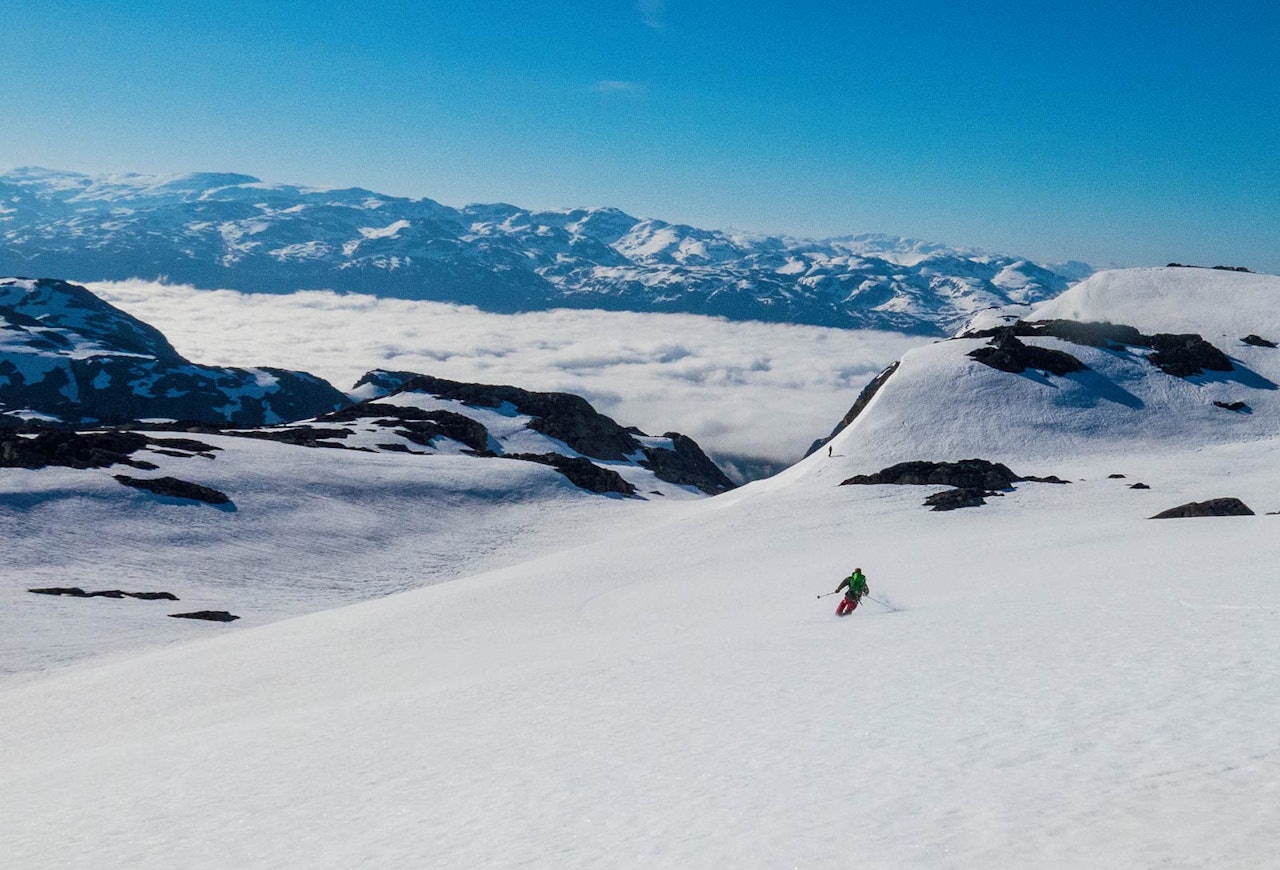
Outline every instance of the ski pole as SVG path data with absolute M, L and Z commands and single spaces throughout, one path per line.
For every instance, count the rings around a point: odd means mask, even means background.
M 832 595 L 837 594 L 842 590 L 837 590 L 832 592 L 824 594 L 819 595 L 815 596 L 819 599 Z
M 863 596 L 870 600 L 886 608 L 891 610 L 896 609 L 889 605 L 873 597 L 868 594 Z

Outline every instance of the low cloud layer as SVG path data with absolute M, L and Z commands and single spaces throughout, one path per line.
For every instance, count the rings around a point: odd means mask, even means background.
M 199 363 L 226 365 L 266 365 L 311 371 L 347 391 L 365 371 L 377 368 L 415 371 L 455 379 L 579 393 L 624 425 L 635 425 L 652 434 L 675 430 L 692 436 L 713 455 L 752 457 L 783 464 L 798 460 L 813 439 L 827 434 L 872 377 L 909 348 L 929 340 L 892 333 L 729 321 L 701 316 L 560 310 L 513 315 L 491 314 L 465 306 L 316 291 L 274 296 L 131 281 L 88 284 L 95 293 L 161 330 L 182 354 Z

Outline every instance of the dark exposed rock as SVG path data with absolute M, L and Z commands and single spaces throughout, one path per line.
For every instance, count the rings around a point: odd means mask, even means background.
M 184 451 L 188 453 L 211 453 L 223 449 L 194 439 L 182 438 L 149 438 L 149 443 L 154 446 L 176 451 Z
M 692 439 L 670 431 L 663 436 L 672 439 L 674 450 L 645 447 L 634 436 L 645 434 L 635 427 L 624 427 L 597 411 L 582 397 L 566 393 L 539 393 L 511 386 L 462 383 L 409 372 L 368 372 L 356 386 L 371 385 L 387 393 L 419 392 L 477 407 L 508 410 L 530 417 L 529 428 L 555 439 L 584 456 L 595 459 L 618 461 L 644 455 L 639 464 L 653 471 L 657 478 L 680 485 L 692 485 L 711 495 L 733 488 L 735 484 L 709 459 Z M 328 415 L 323 419 L 355 419 L 373 416 L 407 420 L 396 433 L 425 446 L 436 435 L 444 435 L 465 444 L 479 455 L 492 455 L 488 449 L 489 435 L 481 423 L 463 415 L 445 411 L 427 411 L 371 401 Z
M 1039 334 L 1050 336 L 1072 343 L 1095 347 L 1104 348 L 1116 345 L 1141 345 L 1145 342 L 1142 333 L 1134 327 L 1128 325 L 1094 322 L 1085 322 L 1061 319 L 1037 321 L 1033 326 L 1039 327 Z
M 1152 519 L 1167 518 L 1211 517 L 1230 516 L 1251 516 L 1255 513 L 1238 499 L 1233 497 L 1212 499 L 1202 502 L 1192 502 L 1172 508 L 1155 515 Z
M 973 350 L 967 355 L 984 364 L 1002 371 L 1021 374 L 1028 369 L 1046 371 L 1058 376 L 1086 370 L 1086 366 L 1072 355 L 1058 350 L 1027 345 L 1018 339 L 1010 326 L 1000 329 L 992 339 L 991 345 Z
M 1008 333 L 1021 337 L 1052 337 L 1075 344 L 1103 348 L 1115 345 L 1146 345 L 1145 335 L 1132 326 L 1098 322 L 1087 322 L 1059 319 L 1028 322 L 1023 320 L 1010 325 L 965 332 L 959 337 L 966 338 L 995 338 Z
M 1137 482 L 1129 486 L 1130 489 L 1137 490 L 1146 490 L 1150 489 L 1150 486 L 1141 482 Z
M 317 417 L 319 422 L 348 422 L 371 419 L 375 425 L 388 428 L 400 427 L 396 433 L 415 443 L 430 447 L 432 439 L 443 436 L 459 442 L 477 452 L 488 452 L 488 430 L 479 422 L 462 414 L 446 410 L 425 410 L 416 407 L 366 401 Z
M 1216 265 L 1210 268 L 1216 270 L 1248 273 L 1252 271 L 1245 267 L 1241 266 Z M 1175 262 L 1167 263 L 1167 268 L 1190 268 L 1203 269 L 1207 267 L 1190 264 L 1184 264 Z
M 1228 372 L 1233 370 L 1233 365 L 1223 352 L 1197 334 L 1158 334 L 1150 337 L 1150 345 L 1154 351 L 1148 358 L 1152 364 L 1169 374 L 1179 377 L 1188 377 L 1202 374 L 1204 370 Z
M 230 500 L 226 494 L 212 488 L 167 476 L 156 478 L 137 478 L 126 475 L 114 475 L 115 479 L 123 485 L 149 491 L 159 495 L 199 501 L 214 505 L 228 504 Z
M 1250 334 L 1240 339 L 1244 344 L 1257 347 L 1276 348 L 1277 346 L 1276 342 L 1265 339 L 1255 334 Z
M 1126 475 L 1118 473 L 1114 474 L 1109 474 L 1107 479 L 1125 479 Z
M 1228 402 L 1214 401 L 1213 404 L 1218 407 L 1228 410 L 1238 412 L 1248 411 L 1249 407 L 1245 402 L 1241 401 Z
M 193 612 L 173 614 L 168 614 L 172 618 L 178 618 L 211 621 L 222 622 L 230 622 L 241 618 L 226 611 L 218 611 L 204 610 Z
M 678 433 L 670 432 L 663 436 L 672 440 L 674 449 L 670 450 L 659 447 L 642 447 L 646 459 L 641 461 L 640 465 L 653 471 L 659 479 L 679 485 L 693 486 L 708 494 L 718 494 L 734 488 L 734 484 L 703 452 L 693 440 Z
M 371 401 L 363 401 L 316 417 L 316 422 L 351 422 L 367 419 L 387 419 L 393 421 L 416 420 L 431 420 L 434 412 L 411 406 Z M 410 379 L 417 375 L 408 375 Z
M 507 385 L 490 385 L 462 383 L 425 375 L 415 375 L 400 385 L 399 392 L 422 392 L 478 407 L 499 408 L 509 403 L 517 413 L 531 417 L 530 428 L 561 441 L 578 453 L 593 458 L 607 460 L 621 460 L 639 450 L 640 446 L 627 430 L 605 415 L 599 413 L 582 397 L 568 393 L 534 392 Z M 375 374 L 370 372 L 361 383 Z
M 1039 364 L 1024 356 L 1019 347 L 1027 347 L 1015 337 L 1049 336 L 1074 343 L 1097 347 L 1135 346 L 1152 348 L 1155 352 L 1148 357 L 1151 364 L 1174 376 L 1187 377 L 1201 374 L 1205 371 L 1233 371 L 1232 364 L 1225 354 L 1198 334 L 1163 334 L 1147 335 L 1130 326 L 1105 323 L 1088 323 L 1066 320 L 1032 321 L 966 333 L 961 337 L 970 338 L 990 337 L 994 346 L 971 352 L 970 356 L 998 369 L 1018 373 L 1028 368 L 1054 371 L 1049 365 Z M 1084 368 L 1083 364 L 1069 355 L 1064 356 Z
M 911 461 L 897 464 L 870 475 L 859 475 L 843 481 L 841 485 L 857 484 L 862 485 L 886 484 L 905 485 L 944 485 L 962 489 L 1000 490 L 1009 488 L 1021 478 L 1004 465 L 980 459 L 969 459 L 956 462 Z
M 638 445 L 630 434 L 609 417 L 599 413 L 582 397 L 565 393 L 533 393 L 517 391 L 524 395 L 510 394 L 504 401 L 511 401 L 519 412 L 531 415 L 530 428 L 563 442 L 572 449 L 586 456 L 601 459 L 621 459 L 633 452 Z
M 578 487 L 595 493 L 618 493 L 630 496 L 635 494 L 636 488 L 613 470 L 600 467 L 581 457 L 570 457 L 559 454 L 518 454 L 505 454 L 503 458 L 533 462 L 555 468 Z
M 900 366 L 900 361 L 895 361 L 867 384 L 859 394 L 853 405 L 840 422 L 827 437 L 815 440 L 806 452 L 806 457 L 815 452 L 829 442 L 852 423 L 862 412 L 879 391 Z
M 983 489 L 963 488 L 955 488 L 936 493 L 926 498 L 924 505 L 930 507 L 934 511 L 948 511 L 963 508 L 980 506 L 985 504 L 985 497 L 994 494 Z
M 331 443 L 331 439 L 344 439 L 354 433 L 351 429 L 304 426 L 285 427 L 232 431 L 224 433 L 232 436 L 274 441 L 289 444 L 316 448 L 329 447 L 345 448 L 345 445 Z
M 83 433 L 46 429 L 31 437 L 9 431 L 0 431 L 0 467 L 14 467 L 36 469 L 48 466 L 59 466 L 83 469 L 106 467 L 116 464 L 123 464 L 141 468 L 156 468 L 153 464 L 131 459 L 130 454 L 147 446 L 148 438 L 137 433 L 118 431 Z
M 47 587 L 45 588 L 32 588 L 27 591 L 38 594 L 89 598 L 98 597 L 120 599 L 127 597 L 142 600 L 179 600 L 177 596 L 168 592 L 127 592 L 120 590 L 107 590 L 88 592 L 79 587 Z
M 429 416 L 416 420 L 407 420 L 399 423 L 400 427 L 394 432 L 411 441 L 429 447 L 433 438 L 446 437 L 463 444 L 472 450 L 478 452 L 488 452 L 489 434 L 485 426 L 472 418 L 453 412 L 442 410 L 422 412 Z

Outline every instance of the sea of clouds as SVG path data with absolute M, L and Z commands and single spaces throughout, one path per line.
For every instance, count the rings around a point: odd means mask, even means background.
M 134 280 L 87 284 L 99 296 L 161 330 L 184 356 L 202 364 L 279 367 L 309 371 L 348 391 L 365 371 L 377 368 L 414 371 L 452 379 L 578 393 L 619 422 L 655 434 L 676 430 L 692 437 L 733 473 L 755 477 L 797 461 L 814 439 L 828 434 L 871 378 L 905 351 L 930 339 L 896 333 L 733 321 L 694 315 L 624 313 L 565 309 L 512 315 L 486 313 L 469 306 L 307 290 L 287 295 L 255 294 Z

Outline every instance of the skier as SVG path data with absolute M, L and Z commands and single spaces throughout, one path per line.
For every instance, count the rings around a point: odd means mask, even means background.
M 869 592 L 869 587 L 860 567 L 855 567 L 851 575 L 843 579 L 837 587 L 836 592 L 845 589 L 845 594 L 837 606 L 836 615 L 841 616 L 847 615 L 853 612 L 859 604 L 861 597 Z

